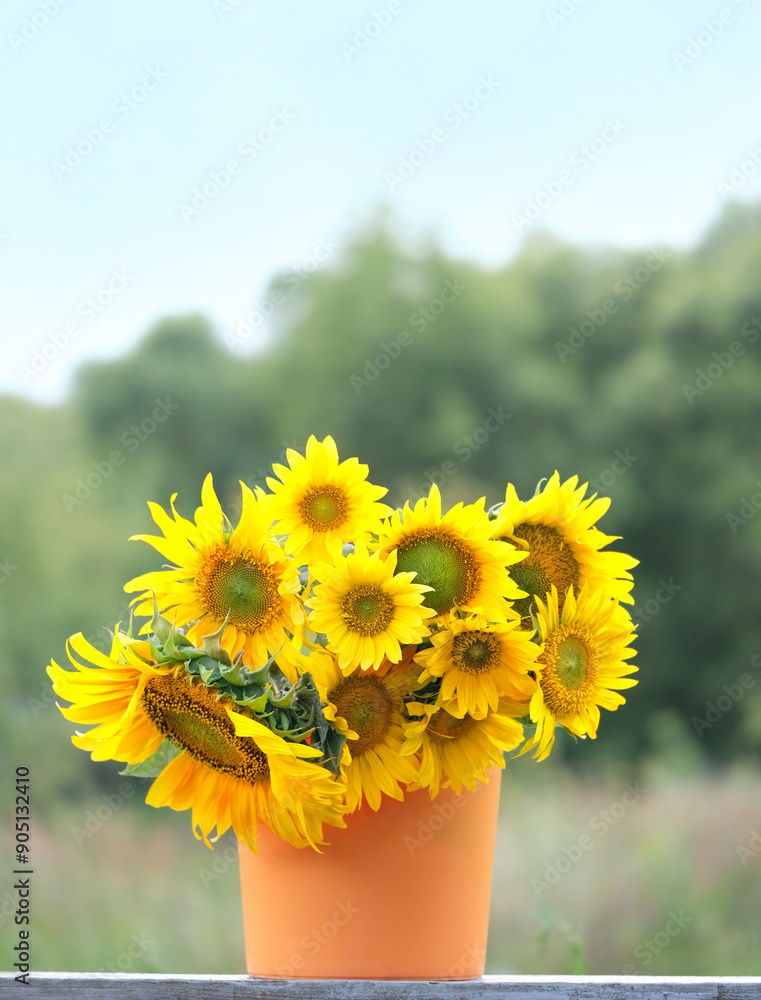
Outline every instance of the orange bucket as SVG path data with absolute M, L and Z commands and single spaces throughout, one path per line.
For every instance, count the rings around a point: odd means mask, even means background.
M 408 793 L 402 803 L 385 796 L 377 814 L 365 806 L 346 818 L 347 829 L 325 828 L 331 842 L 319 854 L 310 849 L 296 849 L 262 825 L 258 832 L 258 854 L 239 844 L 247 969 L 251 976 L 288 979 L 473 979 L 483 975 L 501 772 L 496 769 L 489 782 L 457 795 L 447 788 L 432 801 L 427 789 Z

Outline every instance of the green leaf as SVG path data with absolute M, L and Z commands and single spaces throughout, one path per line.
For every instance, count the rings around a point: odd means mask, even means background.
M 150 626 L 151 631 L 157 636 L 161 644 L 165 643 L 171 635 L 174 628 L 173 624 L 161 615 L 158 610 L 158 606 L 154 595 L 154 611 Z
M 219 629 L 214 633 L 207 635 L 202 638 L 202 647 L 205 653 L 216 660 L 228 666 L 232 666 L 232 662 L 228 652 L 221 646 L 221 638 L 227 626 L 229 618 L 229 612 Z
M 125 775 L 139 777 L 155 777 L 180 753 L 180 749 L 168 740 L 164 740 L 155 753 L 145 760 L 137 764 L 129 765 L 119 773 Z

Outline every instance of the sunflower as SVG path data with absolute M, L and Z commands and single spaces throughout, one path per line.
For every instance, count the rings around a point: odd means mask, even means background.
M 175 564 L 173 568 L 147 573 L 125 584 L 126 592 L 143 591 L 135 601 L 137 615 L 152 616 L 154 596 L 161 613 L 170 613 L 176 625 L 192 624 L 186 635 L 198 647 L 203 637 L 224 628 L 220 643 L 233 657 L 243 649 L 248 664 L 258 666 L 283 647 L 287 657 L 289 635 L 296 635 L 305 615 L 297 596 L 301 587 L 295 563 L 287 557 L 270 531 L 271 519 L 263 493 L 257 497 L 242 483 L 242 508 L 238 525 L 231 531 L 217 499 L 210 474 L 203 484 L 201 507 L 195 513 L 195 523 L 180 516 L 173 507 L 176 494 L 171 499 L 172 518 L 158 504 L 149 504 L 155 522 L 163 532 L 163 536 L 137 535 L 132 538 L 147 542 Z
M 416 582 L 431 587 L 423 602 L 438 614 L 443 614 L 455 608 L 482 614 L 492 621 L 505 621 L 508 608 L 506 601 L 524 596 L 511 579 L 507 567 L 523 559 L 525 555 L 506 541 L 494 541 L 491 537 L 492 525 L 485 511 L 483 498 L 477 503 L 464 506 L 460 502 L 442 517 L 440 492 L 433 484 L 429 497 L 419 500 L 412 509 L 407 502 L 402 511 L 396 511 L 385 525 L 376 544 L 377 549 L 384 557 L 396 549 L 398 554 L 397 571 L 417 573 Z
M 403 698 L 411 689 L 409 673 L 392 671 L 383 674 L 372 671 L 356 671 L 348 676 L 343 675 L 334 656 L 326 652 L 316 652 L 310 657 L 314 662 L 312 673 L 323 703 L 325 716 L 348 738 L 343 750 L 342 775 L 346 785 L 346 799 L 347 813 L 360 808 L 364 799 L 375 812 L 380 807 L 383 793 L 400 801 L 404 798 L 402 787 L 416 781 L 417 775 L 416 761 L 398 756 L 403 740 L 402 718 Z
M 539 648 L 532 640 L 533 633 L 520 630 L 520 619 L 515 618 L 503 624 L 490 624 L 481 616 L 457 617 L 450 615 L 445 622 L 446 627 L 432 638 L 432 647 L 417 653 L 415 660 L 424 670 L 420 677 L 421 683 L 432 677 L 442 677 L 441 696 L 450 713 L 463 719 L 467 714 L 476 719 L 483 719 L 489 711 L 497 711 L 500 696 L 508 696 L 513 702 L 525 704 L 525 711 L 519 714 L 527 714 L 530 700 L 536 688 L 536 681 L 528 672 L 534 670 Z
M 424 594 L 430 588 L 413 582 L 415 573 L 395 573 L 398 555 L 393 551 L 384 559 L 377 553 L 370 555 L 364 545 L 358 543 L 354 552 L 338 559 L 335 565 L 325 563 L 312 567 L 313 575 L 320 581 L 307 605 L 310 609 L 309 626 L 312 631 L 325 634 L 342 670 L 349 672 L 357 667 L 377 669 L 386 657 L 393 664 L 402 659 L 401 644 L 416 644 L 431 634 L 424 622 L 436 613 L 423 605 Z
M 548 755 L 553 745 L 555 728 L 558 723 L 577 736 L 596 737 L 601 707 L 612 711 L 626 701 L 618 690 L 634 687 L 637 681 L 628 677 L 637 667 L 625 661 L 636 654 L 629 644 L 636 634 L 629 613 L 618 603 L 608 598 L 600 591 L 591 592 L 586 582 L 578 595 L 570 590 L 559 613 L 557 590 L 553 587 L 545 604 L 537 599 L 537 614 L 543 646 L 537 664 L 539 684 L 530 704 L 530 717 L 538 727 L 520 753 L 536 748 L 535 758 L 542 760 Z
M 272 492 L 270 503 L 273 519 L 278 522 L 278 534 L 288 534 L 284 546 L 301 564 L 334 560 L 341 556 L 344 542 L 363 540 L 369 532 L 376 531 L 382 519 L 391 512 L 388 506 L 375 502 L 387 493 L 387 489 L 367 483 L 368 467 L 351 458 L 340 463 L 334 439 L 328 435 L 322 443 L 312 435 L 307 442 L 306 457 L 291 449 L 286 450 L 289 467 L 274 464 L 273 469 L 278 479 L 268 478 L 267 483 Z
M 322 823 L 342 826 L 344 786 L 323 768 L 307 760 L 321 755 L 316 748 L 289 742 L 254 719 L 239 713 L 234 702 L 186 674 L 183 665 L 156 665 L 147 642 L 137 642 L 117 633 L 109 657 L 97 650 L 79 634 L 68 640 L 68 655 L 77 672 L 65 671 L 53 661 L 48 668 L 56 694 L 73 704 L 60 710 L 70 721 L 97 725 L 87 733 L 74 736 L 72 742 L 98 760 L 112 759 L 136 765 L 148 760 L 167 740 L 176 755 L 158 774 L 146 798 L 148 804 L 182 810 L 191 808 L 194 833 L 211 847 L 210 836 L 216 827 L 216 838 L 232 826 L 237 837 L 255 851 L 257 823 L 263 822 L 296 847 L 323 844 Z M 85 666 L 74 654 L 93 665 Z
M 473 790 L 478 782 L 489 781 L 487 771 L 495 765 L 505 768 L 503 752 L 516 748 L 523 740 L 523 726 L 513 717 L 517 707 L 507 698 L 499 699 L 497 711 L 488 713 L 482 720 L 467 714 L 459 718 L 440 705 L 409 704 L 408 710 L 420 712 L 420 717 L 404 724 L 405 741 L 401 750 L 402 760 L 414 754 L 420 756 L 419 787 L 429 787 L 431 798 L 435 798 L 441 787 L 451 786 L 458 795 L 464 786 Z
M 526 617 L 537 599 L 545 600 L 553 585 L 563 598 L 571 586 L 578 591 L 585 581 L 611 598 L 634 604 L 630 591 L 634 582 L 629 570 L 638 564 L 637 560 L 623 553 L 600 550 L 618 537 L 605 535 L 594 526 L 610 506 L 610 498 L 584 498 L 586 483 L 577 489 L 578 477 L 574 476 L 561 485 L 556 471 L 540 492 L 527 502 L 520 502 L 512 485 L 507 485 L 506 498 L 492 527 L 492 538 L 512 541 L 524 547 L 529 555 L 511 570 L 511 574 L 528 596 L 516 604 L 516 610 Z

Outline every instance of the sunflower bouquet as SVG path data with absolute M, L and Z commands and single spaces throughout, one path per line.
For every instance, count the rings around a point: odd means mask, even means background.
M 634 626 L 627 609 L 636 559 L 604 548 L 613 540 L 594 526 L 610 505 L 607 499 L 588 498 L 575 477 L 561 484 L 557 472 L 525 503 L 508 484 L 504 502 L 487 511 L 484 499 L 442 512 L 439 490 L 396 511 L 380 502 L 387 490 L 367 482 L 368 468 L 353 458 L 340 462 L 333 438 L 309 439 L 305 456 L 289 449 L 286 466 L 274 465 L 267 492 L 244 486 L 237 525 L 225 516 L 208 475 L 193 521 L 159 505 L 148 504 L 161 534 L 133 536 L 153 546 L 171 565 L 128 581 L 136 615 L 150 619 L 142 628 L 116 626 L 108 656 L 75 634 L 66 646 L 74 671 L 52 664 L 47 669 L 67 720 L 94 727 L 72 739 L 95 760 L 116 760 L 128 765 L 123 773 L 154 778 L 146 802 L 192 812 L 193 832 L 209 845 L 229 828 L 254 851 L 259 822 L 296 847 L 325 844 L 325 826 L 344 827 L 345 816 L 364 806 L 377 811 L 385 795 L 401 801 L 406 790 L 474 789 L 511 750 L 548 757 L 558 724 L 576 736 L 596 738 L 601 707 L 612 711 L 625 702 L 620 692 L 631 686 Z

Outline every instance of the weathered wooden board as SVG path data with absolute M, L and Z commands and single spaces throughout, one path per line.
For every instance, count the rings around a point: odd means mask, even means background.
M 456 1000 L 495 1000 L 499 997 L 514 1000 L 761 1000 L 761 977 L 673 977 L 489 976 L 465 982 L 377 981 L 258 980 L 245 976 L 203 976 L 48 973 L 31 974 L 29 993 L 22 992 L 25 985 L 16 982 L 12 973 L 0 973 L 0 996 L 21 998 L 25 996 L 43 997 L 47 1000 Z

